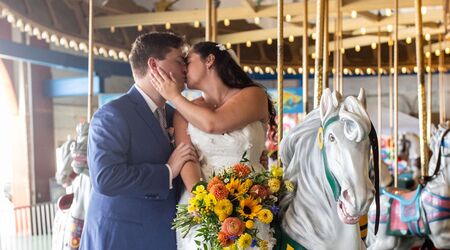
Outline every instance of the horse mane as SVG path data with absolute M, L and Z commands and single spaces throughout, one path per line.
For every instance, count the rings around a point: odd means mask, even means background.
M 307 249 L 320 248 L 317 244 L 326 241 L 335 237 L 336 233 L 333 223 L 336 219 L 336 206 L 331 189 L 329 186 L 325 176 L 319 148 L 317 142 L 317 132 L 321 124 L 319 111 L 317 108 L 307 115 L 304 121 L 290 132 L 290 135 L 283 140 L 280 147 L 281 158 L 284 166 L 284 177 L 288 180 L 292 181 L 297 187 L 295 192 L 288 195 L 281 200 L 280 204 L 283 215 L 282 228 L 292 237 L 303 244 Z

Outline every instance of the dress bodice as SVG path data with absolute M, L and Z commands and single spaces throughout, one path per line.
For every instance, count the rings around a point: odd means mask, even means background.
M 207 179 L 212 176 L 212 174 L 232 165 L 239 162 L 246 151 L 246 157 L 249 161 L 249 163 L 256 171 L 260 171 L 262 167 L 260 163 L 260 157 L 265 147 L 266 129 L 265 124 L 259 121 L 247 124 L 244 128 L 227 133 L 221 134 L 210 134 L 200 130 L 191 124 L 188 125 L 188 133 L 194 146 L 195 146 L 199 154 L 202 172 L 204 178 Z

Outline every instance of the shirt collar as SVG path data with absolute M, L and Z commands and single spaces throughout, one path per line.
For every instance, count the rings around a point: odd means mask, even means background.
M 154 114 L 155 112 L 158 107 L 155 103 L 137 84 L 134 84 L 135 87 L 139 92 L 142 96 L 149 107 Z

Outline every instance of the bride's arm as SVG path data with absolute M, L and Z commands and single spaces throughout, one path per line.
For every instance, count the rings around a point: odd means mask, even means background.
M 187 190 L 190 192 L 195 184 L 199 181 L 201 177 L 201 173 L 200 168 L 198 161 L 195 162 L 191 161 L 187 161 L 184 165 L 180 173 L 180 175 Z M 177 112 L 175 112 L 173 120 L 174 128 L 175 144 L 178 145 L 181 143 L 184 143 L 188 145 L 192 144 L 190 137 L 187 133 L 187 128 L 188 122 Z
M 176 96 L 171 102 L 183 116 L 191 123 L 198 128 L 208 133 L 214 133 L 219 134 L 239 129 L 250 123 L 257 121 L 268 120 L 268 100 L 264 90 L 259 87 L 248 87 L 243 89 L 228 100 L 222 106 L 215 110 L 212 110 L 198 106 L 190 102 L 181 95 Z

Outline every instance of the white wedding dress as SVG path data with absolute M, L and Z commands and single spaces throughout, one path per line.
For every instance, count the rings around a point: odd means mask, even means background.
M 221 134 L 208 134 L 189 124 L 187 129 L 193 144 L 196 148 L 199 154 L 202 173 L 204 180 L 208 181 L 213 174 L 240 161 L 244 153 L 247 152 L 246 157 L 255 171 L 261 171 L 264 169 L 260 162 L 260 157 L 265 147 L 266 131 L 266 125 L 260 121 L 249 124 L 241 129 L 229 133 Z M 177 231 L 177 244 L 179 250 L 194 250 L 199 249 L 194 240 L 203 240 L 196 237 L 195 226 L 184 239 Z M 276 241 L 269 226 L 258 222 L 254 224 L 258 230 L 258 238 L 268 241 L 269 249 L 272 249 Z M 190 192 L 184 191 L 180 200 L 180 204 L 187 204 L 190 197 Z

